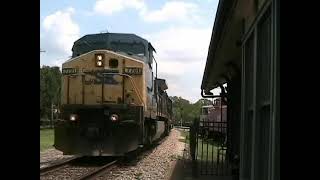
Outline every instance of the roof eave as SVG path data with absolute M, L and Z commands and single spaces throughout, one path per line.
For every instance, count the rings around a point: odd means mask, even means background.
M 221 35 L 224 30 L 224 25 L 225 25 L 228 13 L 231 8 L 234 1 L 235 0 L 220 0 L 218 6 L 216 14 L 211 38 L 209 46 L 208 51 L 207 59 L 205 68 L 201 85 L 201 89 L 208 89 L 207 84 L 206 85 L 209 75 L 209 70 L 213 63 L 215 54 L 217 50 L 218 45 L 221 39 Z M 219 85 L 215 85 L 216 87 Z

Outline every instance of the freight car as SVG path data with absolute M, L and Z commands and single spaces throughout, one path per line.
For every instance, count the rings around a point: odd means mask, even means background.
M 202 137 L 213 138 L 220 141 L 224 141 L 226 136 L 227 130 L 227 106 L 223 104 L 222 105 L 221 107 L 220 103 L 220 99 L 216 99 L 213 104 L 213 105 L 202 106 L 201 109 L 199 126 Z
M 151 144 L 156 140 L 164 136 L 169 134 L 171 128 L 172 110 L 172 102 L 166 92 L 168 86 L 165 80 L 157 77 L 157 64 L 154 58 L 153 54 L 155 50 L 151 43 L 144 39 L 134 34 L 113 33 L 103 33 L 87 35 L 74 42 L 72 50 L 72 58 L 63 63 L 62 68 L 62 87 L 61 112 L 59 120 L 55 123 L 55 134 L 54 147 L 65 154 L 72 155 L 103 156 L 122 156 L 141 147 Z

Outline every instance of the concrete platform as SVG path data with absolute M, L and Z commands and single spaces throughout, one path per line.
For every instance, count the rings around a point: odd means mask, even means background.
M 191 165 L 192 165 L 190 161 L 188 161 L 181 159 L 182 160 L 177 160 L 174 165 L 174 168 L 172 169 L 171 176 L 169 179 L 170 180 L 234 180 L 232 176 L 206 176 L 202 175 L 197 177 L 193 177 L 192 174 L 192 169 Z

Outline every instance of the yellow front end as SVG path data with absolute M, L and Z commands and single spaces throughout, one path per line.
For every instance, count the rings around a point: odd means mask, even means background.
M 72 59 L 64 63 L 62 67 L 63 71 L 62 98 L 62 104 L 82 104 L 86 105 L 109 104 L 132 104 L 140 106 L 144 106 L 146 101 L 144 87 L 145 87 L 144 74 L 144 65 L 142 61 L 136 60 L 130 57 L 115 53 L 111 51 L 103 50 L 96 50 Z
M 146 103 L 145 86 L 144 65 L 142 60 L 138 60 L 107 50 L 95 50 L 90 52 L 69 60 L 63 64 L 62 69 L 63 74 L 62 91 L 61 121 L 57 121 L 55 128 L 55 148 L 66 154 L 74 154 L 100 156 L 105 156 L 122 155 L 138 148 L 140 144 L 143 144 L 143 112 Z

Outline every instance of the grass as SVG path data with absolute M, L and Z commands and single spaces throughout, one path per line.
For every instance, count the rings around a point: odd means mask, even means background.
M 53 148 L 54 138 L 54 130 L 52 129 L 42 129 L 44 130 L 40 130 L 40 151 L 43 151 L 50 148 Z
M 181 130 L 179 129 L 178 131 L 180 132 L 182 137 L 184 138 L 178 140 L 181 142 L 188 143 L 189 145 L 189 131 Z
M 205 161 L 206 159 L 216 161 L 217 159 L 218 147 L 216 144 L 209 141 L 209 144 L 207 140 L 203 140 L 199 138 L 198 140 L 197 157 L 200 161 L 201 159 Z
M 208 158 L 208 161 L 216 161 L 217 159 L 218 148 L 220 147 L 216 141 L 215 143 L 212 139 L 208 140 L 204 140 L 202 138 L 198 138 L 197 151 L 197 159 L 201 161 L 206 161 Z M 184 138 L 183 139 L 179 139 L 180 142 L 190 143 L 189 140 L 189 131 L 180 130 L 179 128 L 179 130 L 181 134 Z M 225 151 L 221 151 L 220 153 L 225 155 Z M 219 157 L 222 158 L 222 156 Z M 203 144 L 202 142 L 203 141 Z

